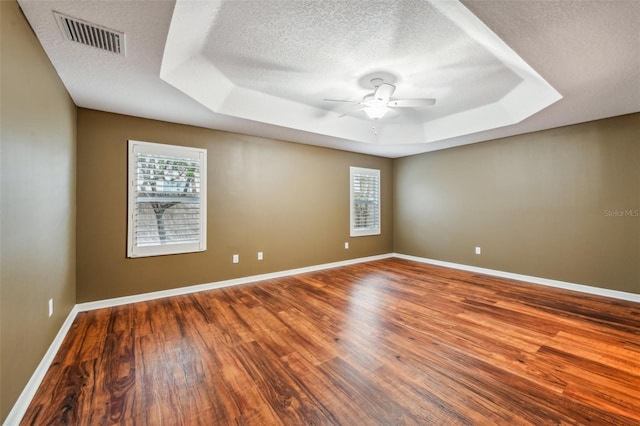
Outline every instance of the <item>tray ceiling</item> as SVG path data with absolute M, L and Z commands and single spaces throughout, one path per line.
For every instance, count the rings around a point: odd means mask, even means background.
M 640 110 L 639 48 L 640 2 L 543 2 L 514 2 L 494 1 L 472 2 L 411 0 L 376 2 L 344 1 L 198 1 L 186 0 L 154 2 L 116 1 L 51 1 L 19 0 L 21 6 L 77 106 L 379 155 L 397 157 Z M 357 105 L 323 100 L 360 100 L 373 90 L 370 79 L 379 78 L 397 87 L 392 98 L 436 98 L 435 106 L 416 108 L 396 108 L 379 120 L 371 120 L 362 110 L 342 117 Z M 125 56 L 119 56 L 64 39 L 53 11 L 124 34 Z M 615 48 L 604 53 L 610 62 L 597 62 L 594 69 L 575 69 L 587 61 L 590 46 L 563 52 L 562 46 L 574 47 L 593 40 L 593 52 L 615 43 Z M 591 84 L 582 86 L 587 97 L 569 83 L 582 71 L 592 78 Z M 603 93 L 613 83 L 604 78 L 621 78 L 614 93 Z M 579 99 L 594 102 L 569 111 Z M 616 23 L 605 30 L 601 21 Z M 571 38 L 551 40 L 551 34 Z M 606 96 L 604 106 L 595 101 Z

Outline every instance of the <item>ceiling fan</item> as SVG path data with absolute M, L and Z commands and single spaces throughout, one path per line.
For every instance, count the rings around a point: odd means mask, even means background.
M 393 108 L 417 108 L 435 105 L 436 100 L 432 98 L 412 99 L 390 99 L 396 88 L 393 84 L 386 83 L 380 78 L 375 78 L 370 81 L 374 89 L 372 93 L 365 95 L 361 101 L 342 100 L 330 99 L 323 99 L 326 101 L 333 102 L 352 103 L 360 105 L 357 108 L 340 115 L 340 117 L 360 111 L 364 111 L 370 119 L 380 119 Z

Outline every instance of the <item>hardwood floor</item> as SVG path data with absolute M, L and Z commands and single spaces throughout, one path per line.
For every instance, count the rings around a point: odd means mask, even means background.
M 331 424 L 354 425 L 555 424 L 640 425 L 640 305 L 395 259 L 368 263 L 79 314 L 21 424 L 138 425 L 314 425 Z

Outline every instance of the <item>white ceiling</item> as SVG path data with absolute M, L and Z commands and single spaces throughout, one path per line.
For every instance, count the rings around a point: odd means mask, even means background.
M 477 1 L 421 0 L 381 1 L 206 1 L 57 1 L 18 0 L 24 12 L 77 106 L 389 157 L 397 157 L 640 111 L 640 0 Z M 354 105 L 325 102 L 323 98 L 359 100 L 372 90 L 368 80 L 377 76 L 397 86 L 393 98 L 437 98 L 435 107 L 397 110 L 376 122 L 361 112 L 339 118 Z M 124 57 L 65 40 L 54 18 L 53 11 L 126 33 Z

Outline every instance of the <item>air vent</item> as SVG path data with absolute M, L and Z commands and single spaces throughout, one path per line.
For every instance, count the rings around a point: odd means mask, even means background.
M 124 56 L 124 33 L 110 29 L 78 19 L 63 15 L 57 12 L 53 12 L 64 37 L 68 40 L 76 42 L 92 47 Z

